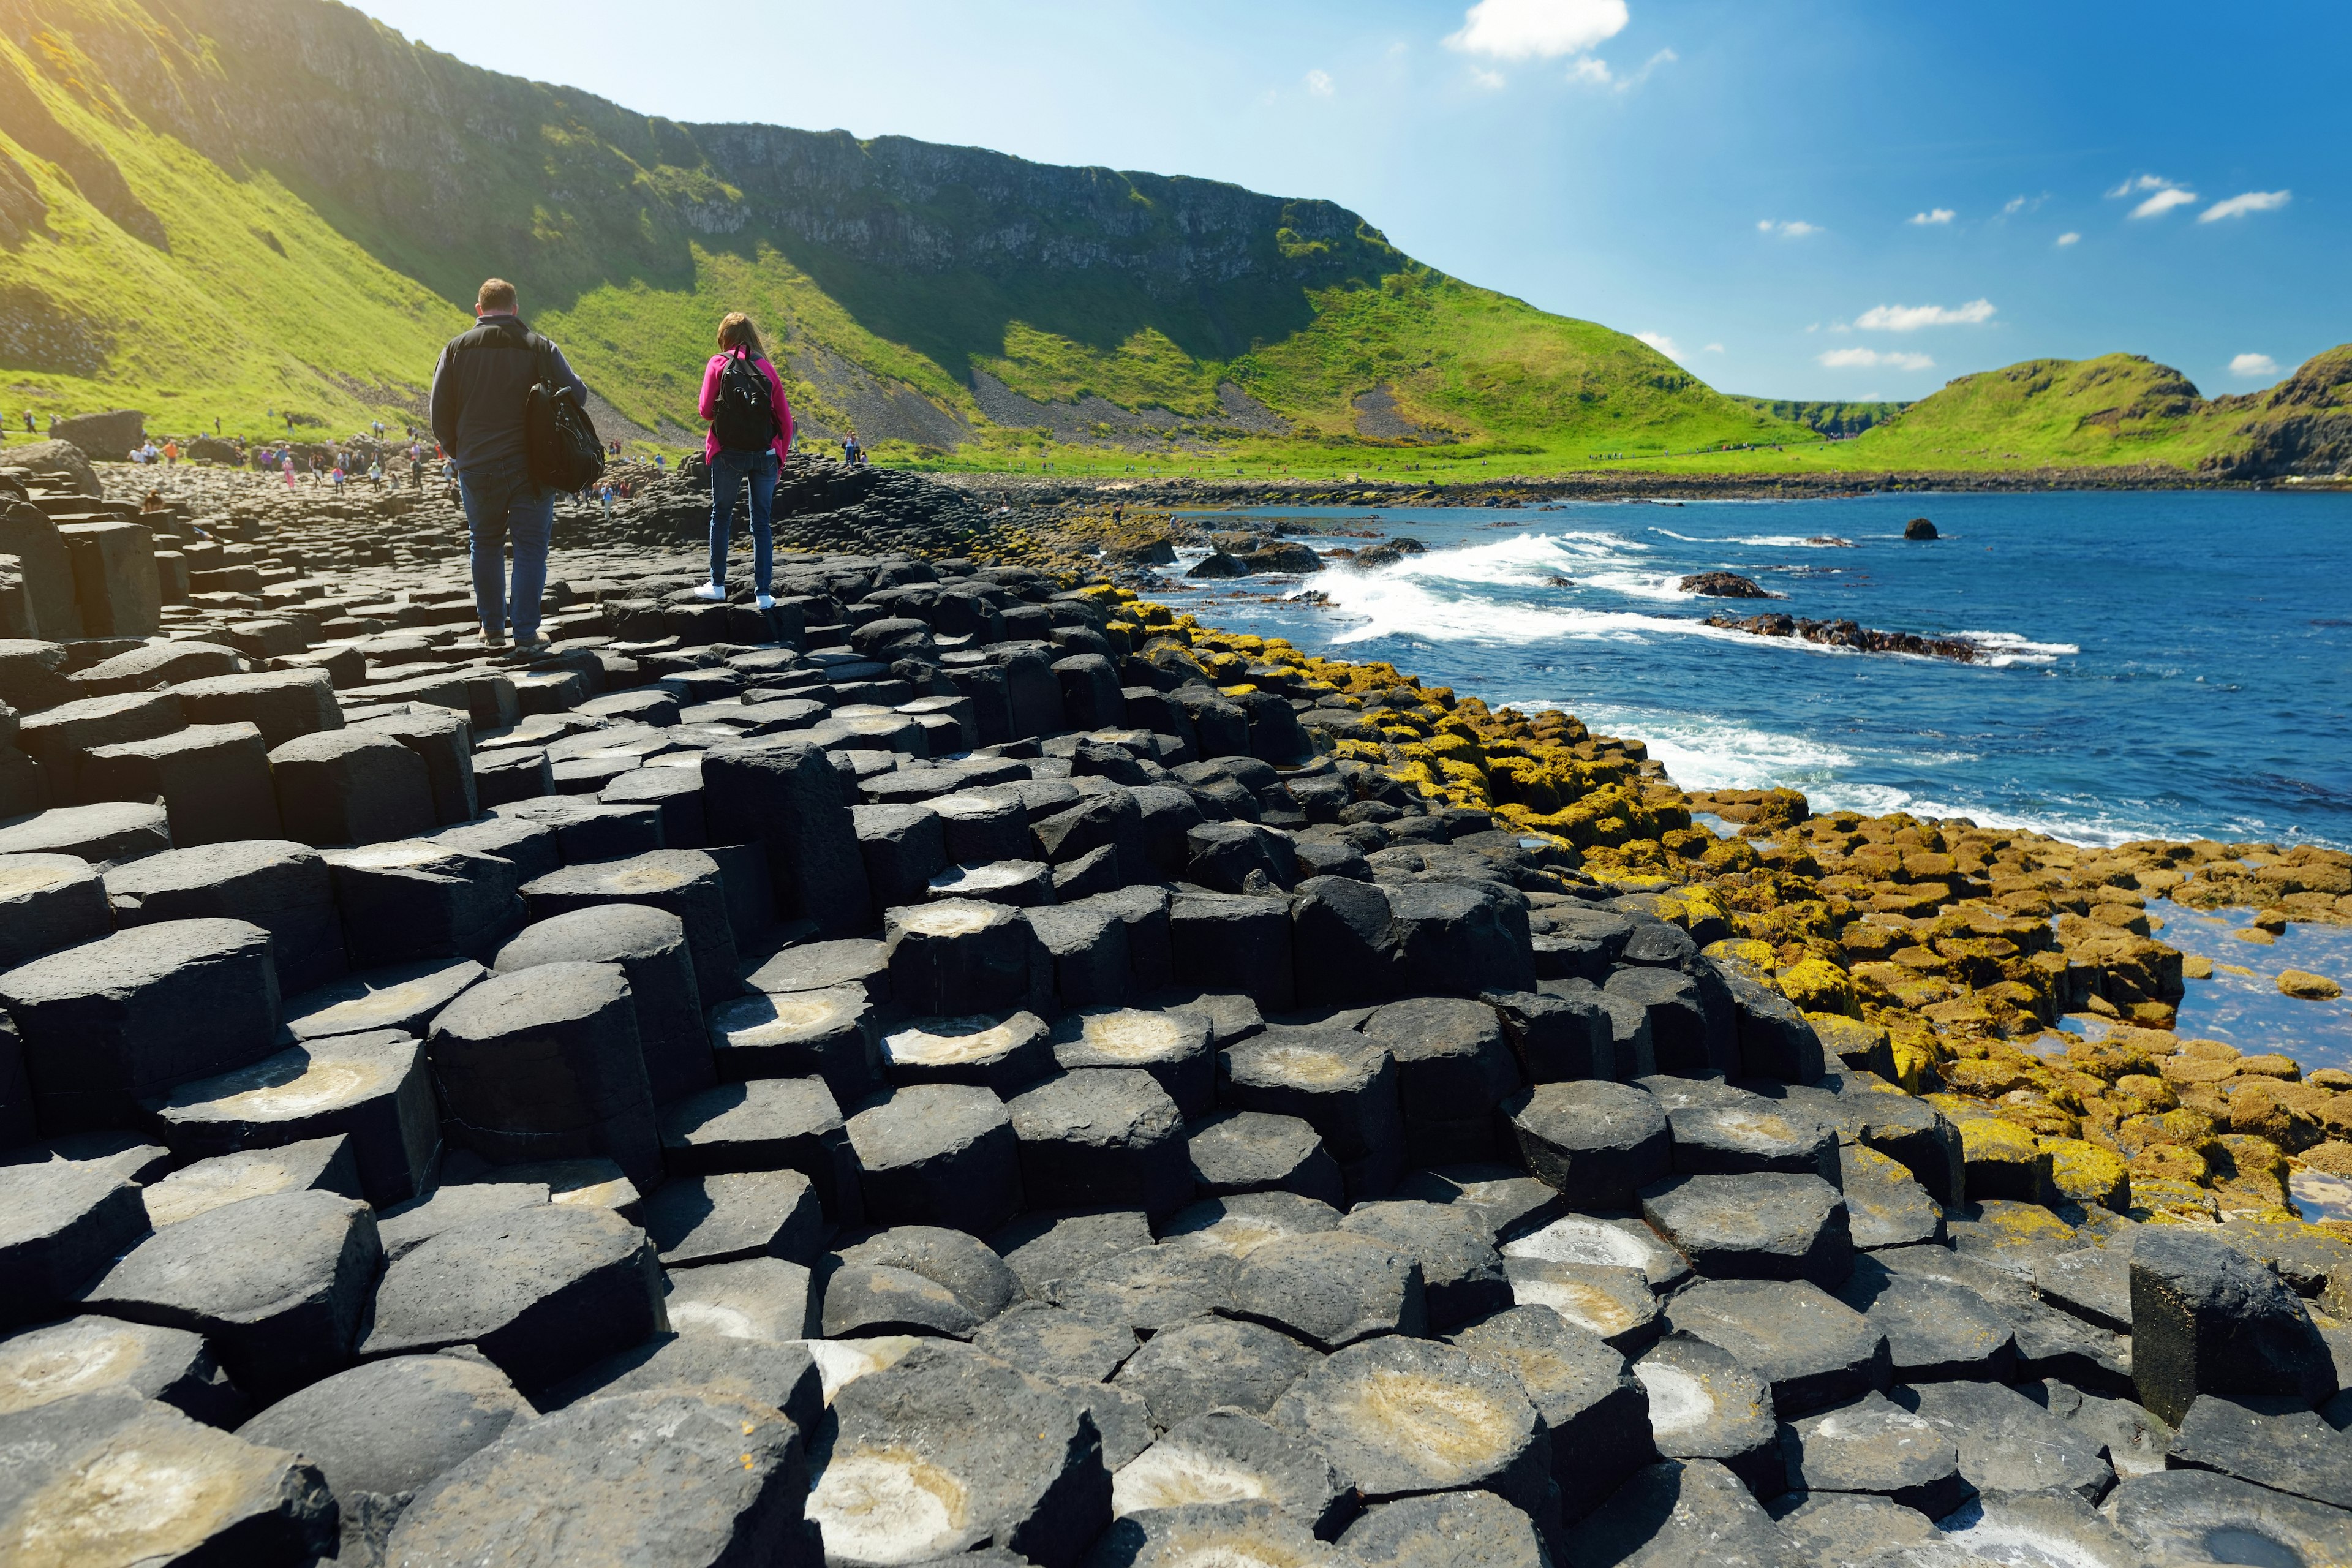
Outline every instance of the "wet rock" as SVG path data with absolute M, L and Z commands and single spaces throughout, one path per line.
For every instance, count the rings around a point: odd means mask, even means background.
M 1858 1492 L 1882 1495 L 1932 1518 L 1941 1518 L 1967 1498 L 1969 1484 L 1961 1479 L 1955 1445 L 1930 1423 L 1873 1392 L 1852 1403 L 1800 1418 L 1780 1427 L 1780 1438 L 1791 1489 L 1811 1493 Z
M 2144 1559 L 2098 1511 L 2070 1491 L 2047 1491 L 1979 1497 L 1938 1522 L 1948 1544 L 1996 1562 L 2037 1556 L 2051 1562 L 2083 1564 L 2083 1568 L 2139 1568 Z
M 1809 1282 L 1703 1279 L 1674 1297 L 1667 1305 L 1667 1327 L 1672 1333 L 1692 1335 L 1717 1346 L 1769 1380 L 1776 1411 L 1784 1419 L 1853 1399 L 1889 1384 L 1889 1359 L 1885 1338 L 1864 1317 Z
M 1769 598 L 1776 596 L 1767 592 L 1751 579 L 1729 572 L 1713 571 L 1681 577 L 1678 587 L 1680 592 L 1702 596 L 1733 598 Z
M 1633 1372 L 1648 1397 L 1648 1426 L 1657 1452 L 1668 1458 L 1717 1461 L 1726 1466 L 1759 1498 L 1778 1497 L 1787 1487 L 1786 1468 L 1770 1388 L 1766 1379 L 1725 1349 L 1686 1334 L 1675 1334 L 1658 1341 L 1633 1363 Z
M 373 1215 L 366 1205 L 330 1192 L 303 1191 L 257 1197 L 217 1208 L 156 1233 L 100 1275 L 82 1294 L 89 1310 L 203 1334 L 240 1389 L 264 1403 L 332 1372 L 350 1359 L 382 1255 Z
M 1652 1095 L 1634 1086 L 1604 1082 L 1544 1082 L 1513 1095 L 1502 1103 L 1529 1173 L 1560 1193 L 1571 1207 L 1587 1213 L 1619 1212 L 1636 1207 L 1638 1193 L 1669 1170 L 1671 1142 L 1665 1112 Z
M 1650 1436 L 1650 1402 L 1644 1388 L 1618 1352 L 1545 1307 L 1517 1306 L 1498 1312 L 1454 1334 L 1451 1342 L 1473 1355 L 1507 1370 L 1539 1413 L 1551 1439 L 1553 1470 L 1563 1516 L 1571 1522 L 1597 1508 L 1635 1469 L 1657 1457 Z
M 772 1405 L 710 1389 L 673 1387 L 591 1399 L 534 1422 L 519 1424 L 425 1487 L 404 1512 L 388 1542 L 389 1561 L 419 1568 L 494 1560 L 517 1565 L 603 1561 L 698 1565 L 756 1560 L 813 1568 L 820 1558 L 800 1520 L 809 1478 L 798 1429 Z
M 1316 1536 L 1330 1540 L 1355 1511 L 1349 1488 L 1325 1456 L 1255 1417 L 1236 1410 L 1218 1410 L 1191 1418 L 1174 1426 L 1113 1476 L 1112 1510 L 1118 1517 L 1204 1503 L 1265 1501 L 1304 1521 Z
M 1912 519 L 1905 524 L 1903 538 L 1911 541 L 1933 541 L 1939 537 L 1937 528 L 1930 520 L 1922 517 Z
M 2199 1470 L 2176 1470 L 2138 1477 L 2120 1484 L 2101 1511 L 2146 1562 L 2170 1563 L 2245 1563 L 2312 1564 L 2352 1561 L 2352 1514 L 2231 1478 Z
M 1260 1323 L 1202 1316 L 1177 1321 L 1158 1331 L 1124 1363 L 1113 1381 L 1145 1399 L 1155 1427 L 1170 1429 L 1217 1408 L 1232 1408 L 1265 1415 L 1297 1381 L 1323 1359 L 1319 1353 L 1287 1335 Z
M 67 1398 L 0 1416 L 0 1557 L 26 1563 L 136 1563 L 222 1561 L 257 1568 L 298 1568 L 335 1549 L 337 1505 L 317 1467 L 283 1450 L 256 1446 L 120 1387 Z
M 215 1360 L 201 1333 L 88 1314 L 25 1330 L 0 1341 L 0 1415 L 101 1390 L 119 1389 L 169 1405 L 208 1426 L 233 1426 L 247 1412 L 247 1402 Z
M 1732 1472 L 1709 1459 L 1665 1460 L 1638 1472 L 1569 1539 L 1568 1552 L 1570 1563 L 1620 1565 L 1623 1568 L 1676 1568 L 1704 1561 L 1714 1568 L 1776 1568 L 1789 1561 L 1788 1539 Z
M 666 1331 L 659 1266 L 646 1233 L 606 1210 L 546 1205 L 479 1218 L 444 1230 L 390 1265 L 377 1291 L 373 1323 L 359 1349 L 366 1358 L 429 1352 L 470 1343 L 502 1369 L 527 1394 L 561 1382 L 604 1357 Z
M 924 1347 L 844 1388 L 832 1402 L 833 1430 L 814 1456 L 806 1513 L 822 1530 L 828 1563 L 898 1563 L 991 1545 L 1007 1548 L 1042 1564 L 1070 1564 L 1110 1520 L 1110 1484 L 1097 1428 L 1079 1405 L 1045 1384 L 967 1350 Z
M 2143 1404 L 2158 1416 L 2178 1423 L 2199 1394 L 2286 1395 L 2315 1405 L 2336 1391 L 2332 1358 L 2298 1297 L 2276 1276 L 2216 1238 L 2180 1226 L 2149 1228 L 2137 1239 L 2131 1263 L 2133 1374 Z

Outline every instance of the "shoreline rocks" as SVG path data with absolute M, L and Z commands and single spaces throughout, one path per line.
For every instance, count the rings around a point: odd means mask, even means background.
M 779 608 L 693 601 L 697 555 L 595 531 L 558 556 L 542 657 L 483 652 L 447 540 L 288 504 L 205 517 L 254 578 L 166 606 L 164 623 L 256 668 L 157 672 L 159 686 L 303 676 L 291 734 L 388 736 L 434 764 L 426 815 L 374 846 L 172 848 L 201 793 L 128 826 L 67 803 L 17 824 L 33 853 L 0 857 L 11 946 L 0 1006 L 0 1448 L 48 1455 L 28 1489 L 0 1489 L 0 1557 L 30 1536 L 95 1550 L 96 1514 L 25 1499 L 166 1495 L 174 1455 L 235 1480 L 226 1513 L 166 1502 L 171 1551 L 244 1530 L 253 1562 L 354 1560 L 554 1559 L 531 1510 L 558 1507 L 593 1549 L 683 1561 L 1154 1563 L 1209 1552 L 1313 1562 L 1693 1561 L 1963 1549 L 2029 1527 L 2116 1562 L 2225 1529 L 2315 1562 L 2344 1554 L 2331 1338 L 2352 1298 L 2352 1236 L 2294 1217 L 2291 1163 L 2352 1171 L 2352 1078 L 2179 1036 L 2183 959 L 2152 933 L 2151 898 L 2352 920 L 2352 856 L 2203 842 L 2091 848 L 1969 823 L 1815 812 L 1796 791 L 1685 792 L 1639 742 L 1207 626 L 1118 588 L 961 553 L 965 499 L 890 475 L 829 513 L 827 550 L 779 552 Z M 152 646 L 107 637 L 0 655 L 29 716 L 85 700 L 71 678 Z M 64 1044 L 83 1012 L 107 1026 L 104 1084 Z M 57 721 L 36 767 L 84 765 Z M 683 520 L 690 479 L 653 499 Z

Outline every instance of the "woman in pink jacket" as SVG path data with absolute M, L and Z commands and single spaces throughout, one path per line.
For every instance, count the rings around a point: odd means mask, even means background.
M 747 314 L 733 311 L 725 317 L 717 333 L 719 351 L 707 363 L 698 411 L 712 425 L 705 445 L 713 496 L 709 527 L 710 582 L 694 590 L 697 598 L 719 603 L 727 599 L 727 563 L 736 498 L 748 480 L 755 559 L 756 602 L 761 609 L 772 607 L 772 507 L 775 487 L 791 446 L 794 423 L 777 373 L 765 355 L 756 329 Z

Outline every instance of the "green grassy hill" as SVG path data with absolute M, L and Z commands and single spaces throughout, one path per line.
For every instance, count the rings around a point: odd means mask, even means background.
M 954 466 L 1178 468 L 1207 464 L 1400 470 L 1433 458 L 1519 468 L 1578 466 L 1591 456 L 1815 439 L 1801 426 L 1719 395 L 1633 338 L 1460 282 L 1413 262 L 1352 212 L 1202 181 L 1039 165 L 982 151 L 750 125 L 686 125 L 638 115 L 593 96 L 485 71 L 410 43 L 352 9 L 313 0 L 0 0 L 0 406 L 70 413 L 133 405 L 159 430 L 268 434 L 289 410 L 326 433 L 418 417 L 432 359 L 487 274 L 514 279 L 531 321 L 558 339 L 628 435 L 674 447 L 696 430 L 692 399 L 719 315 L 741 307 L 759 319 L 815 433 L 855 427 L 884 456 Z

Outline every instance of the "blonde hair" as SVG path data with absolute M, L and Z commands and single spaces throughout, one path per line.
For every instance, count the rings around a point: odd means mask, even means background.
M 487 312 L 513 310 L 519 302 L 515 285 L 500 279 L 493 278 L 483 282 L 478 292 L 478 310 Z
M 718 331 L 717 343 L 721 350 L 746 349 L 755 357 L 765 357 L 763 345 L 753 323 L 746 313 L 736 311 L 724 316 Z

